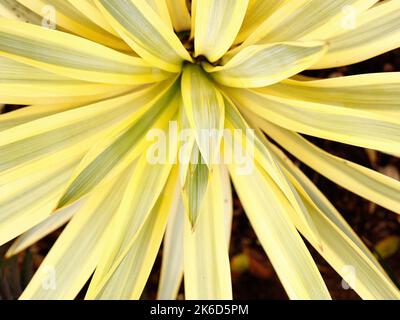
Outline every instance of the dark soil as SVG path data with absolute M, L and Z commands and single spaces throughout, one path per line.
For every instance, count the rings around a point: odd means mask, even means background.
M 382 265 L 398 284 L 400 280 L 400 248 L 398 244 L 400 235 L 400 217 L 392 212 L 373 204 L 338 186 L 323 177 L 304 165 L 299 163 L 301 168 L 326 195 L 372 251 L 380 252 Z M 230 253 L 232 263 L 234 298 L 239 299 L 288 299 L 279 280 L 255 235 L 238 200 L 235 196 L 233 230 Z M 18 296 L 56 239 L 60 231 L 57 231 L 36 244 L 17 257 L 7 261 L 0 260 L 0 299 L 12 299 Z M 326 151 L 399 179 L 400 173 L 400 159 L 392 157 L 376 152 L 316 138 L 309 138 L 315 143 Z M 396 50 L 370 60 L 354 65 L 336 69 L 307 72 L 306 75 L 324 78 L 337 76 L 376 72 L 400 71 L 400 50 Z M 343 289 L 341 277 L 310 247 L 312 253 L 334 299 L 359 299 L 355 291 Z M 151 299 L 155 298 L 159 273 L 162 251 L 155 265 L 144 294 L 144 298 Z M 8 245 L 0 247 L 0 256 L 4 253 Z M 14 107 L 8 107 L 6 111 L 11 111 Z

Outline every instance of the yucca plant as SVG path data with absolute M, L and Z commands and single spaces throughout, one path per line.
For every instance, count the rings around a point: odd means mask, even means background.
M 376 259 L 326 198 L 282 151 L 279 146 L 337 184 L 396 213 L 400 213 L 400 182 L 354 163 L 326 153 L 305 139 L 302 134 L 376 150 L 396 156 L 400 155 L 400 73 L 367 74 L 329 79 L 315 79 L 299 75 L 305 70 L 338 67 L 362 61 L 400 46 L 400 0 L 197 0 L 0 0 L 0 103 L 28 106 L 0 116 L 0 245 L 18 237 L 7 253 L 11 257 L 64 224 L 68 224 L 22 295 L 21 299 L 74 299 L 91 277 L 86 298 L 91 299 L 139 299 L 163 240 L 163 260 L 158 298 L 174 300 L 184 274 L 185 298 L 190 299 L 231 299 L 232 295 L 228 249 L 232 208 L 230 179 L 234 185 L 248 217 L 290 299 L 330 299 L 330 295 L 301 235 L 343 276 L 363 299 L 398 299 L 400 294 Z M 244 150 L 240 161 L 225 161 L 238 150 Z M 184 144 L 173 132 L 185 130 L 189 133 Z M 149 162 L 149 153 L 155 158 L 162 161 Z M 162 133 L 167 147 L 160 145 Z M 252 165 L 243 172 L 243 163 Z

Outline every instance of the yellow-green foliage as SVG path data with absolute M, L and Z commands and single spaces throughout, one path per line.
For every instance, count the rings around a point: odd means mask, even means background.
M 139 299 L 164 238 L 164 246 L 159 298 L 175 299 L 184 274 L 185 296 L 189 299 L 232 299 L 228 250 L 232 216 L 232 181 L 253 227 L 290 299 L 330 299 L 330 295 L 301 235 L 308 241 L 353 288 L 363 299 L 398 299 L 400 294 L 375 258 L 326 198 L 272 141 L 318 172 L 345 188 L 394 212 L 400 213 L 400 182 L 325 152 L 303 138 L 303 134 L 376 150 L 400 156 L 400 73 L 367 74 L 331 79 L 315 79 L 298 75 L 304 70 L 337 67 L 359 62 L 400 46 L 400 0 L 355 0 L 155 0 L 0 0 L 0 104 L 19 104 L 27 107 L 0 116 L 0 245 L 18 237 L 7 254 L 14 255 L 62 225 L 68 224 L 22 295 L 21 299 L 74 299 L 94 272 L 87 295 L 88 299 Z M 167 135 L 169 161 L 151 163 L 147 156 L 153 146 L 147 136 L 149 132 L 172 132 L 171 121 L 176 121 L 181 129 L 193 129 L 182 155 L 202 161 L 188 164 L 177 158 L 183 144 L 171 135 Z M 235 147 L 222 132 L 241 132 L 241 146 L 251 146 L 254 153 L 244 155 L 253 161 L 253 169 L 241 175 L 239 164 L 222 162 Z M 198 133 L 202 130 L 214 130 L 218 133 L 207 140 Z M 251 139 L 244 133 L 251 129 L 254 134 Z

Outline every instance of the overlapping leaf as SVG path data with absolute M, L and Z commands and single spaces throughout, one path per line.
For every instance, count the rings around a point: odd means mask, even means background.
M 61 28 L 79 36 L 113 48 L 119 50 L 128 50 L 129 48 L 121 39 L 110 32 L 110 28 L 103 28 L 104 24 L 100 25 L 87 17 L 87 15 L 95 15 L 98 11 L 96 7 L 91 3 L 86 0 L 80 1 L 80 8 L 77 7 L 75 1 L 64 0 L 66 1 L 54 0 L 14 0 L 38 15 L 42 17 L 41 24 L 48 27 Z
M 195 131 L 196 140 L 202 156 L 206 164 L 209 166 L 217 161 L 220 153 L 220 146 L 223 133 L 224 117 L 224 102 L 222 96 L 208 76 L 199 66 L 193 65 L 189 65 L 185 67 L 182 78 L 182 94 L 185 113 L 188 119 L 191 129 Z
M 234 165 L 230 167 L 230 172 L 236 189 L 254 229 L 275 269 L 286 291 L 291 299 L 330 299 L 330 296 L 321 276 L 304 243 L 291 220 L 291 209 L 290 205 L 285 205 L 286 200 L 275 184 L 265 173 L 262 169 L 258 168 L 249 175 L 239 175 Z
M 124 169 L 134 160 L 139 157 L 149 143 L 146 139 L 146 135 L 151 128 L 156 129 L 163 129 L 173 117 L 177 111 L 178 104 L 176 100 L 178 87 L 177 83 L 171 85 L 171 83 L 166 83 L 155 86 L 146 91 L 135 103 L 130 105 L 130 109 L 137 111 L 128 117 L 102 140 L 95 144 L 91 150 L 87 153 L 82 161 L 75 171 L 70 180 L 63 196 L 60 200 L 58 205 L 60 208 L 76 201 L 83 197 L 99 184 L 110 179 Z
M 205 197 L 204 204 L 199 217 L 197 227 L 193 230 L 191 224 L 186 220 L 184 235 L 184 271 L 185 293 L 187 299 L 232 299 L 232 293 L 228 249 L 226 241 L 223 188 L 220 168 L 215 167 L 212 174 L 210 183 Z
M 173 32 L 172 28 L 166 24 L 145 0 L 118 0 L 112 1 L 100 0 L 98 3 L 102 12 L 107 18 L 112 26 L 118 31 L 120 35 L 133 49 L 136 52 L 147 61 L 154 65 L 171 72 L 176 72 L 180 71 L 183 60 L 191 61 L 191 57 L 177 37 Z
M 151 66 L 142 59 L 124 54 L 91 41 L 66 33 L 7 19 L 0 19 L 0 56 L 9 58 L 28 65 L 67 77 L 87 81 L 120 84 L 139 84 L 155 82 L 168 78 L 170 74 Z
M 129 179 L 135 166 L 133 165 L 118 177 L 92 194 L 75 215 L 61 235 L 43 262 L 30 283 L 20 298 L 41 300 L 50 299 L 74 299 L 92 274 L 98 263 L 103 253 L 104 246 L 107 242 L 106 231 L 116 211 L 119 207 Z
M 313 69 L 324 68 L 329 68 L 347 65 L 363 61 L 399 47 L 400 45 L 400 2 L 397 0 L 389 0 L 377 5 L 371 9 L 362 14 L 355 22 L 354 28 L 340 32 L 329 39 L 330 46 L 326 55 L 312 67 Z
M 265 45 L 256 45 L 247 47 L 242 50 L 225 64 L 222 66 L 213 66 L 206 64 L 204 69 L 218 82 L 227 86 L 233 87 L 246 88 L 267 86 L 292 76 L 306 69 L 315 63 L 325 53 L 326 49 L 325 42 L 298 42 L 276 43 Z
M 207 0 L 197 1 L 195 24 L 195 56 L 204 55 L 210 62 L 214 62 L 221 58 L 228 50 L 237 36 L 245 15 L 248 3 L 248 0 L 237 1 L 235 0 L 221 0 L 217 1 Z
M 271 86 L 263 88 L 261 91 L 267 94 L 308 102 L 313 102 L 329 106 L 349 107 L 351 112 L 358 110 L 363 110 L 392 117 L 398 117 L 400 110 L 400 73 L 391 72 L 385 73 L 377 73 L 327 79 L 306 81 L 286 80 Z
M 297 134 L 274 125 L 265 121 L 256 121 L 263 129 L 267 133 L 287 150 L 308 165 L 328 178 L 351 191 L 395 212 L 400 213 L 400 182 L 375 171 L 354 163 L 329 154 L 315 146 Z
M 289 130 L 310 135 L 354 145 L 379 150 L 394 155 L 400 155 L 400 119 L 390 117 L 367 111 L 356 109 L 351 109 L 339 106 L 327 105 L 309 102 L 305 103 L 303 101 L 279 97 L 266 94 L 262 90 L 238 90 L 226 89 L 242 108 L 255 113 L 260 117 Z

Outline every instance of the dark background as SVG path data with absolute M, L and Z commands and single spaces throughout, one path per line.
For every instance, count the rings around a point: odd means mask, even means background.
M 296 162 L 329 199 L 373 252 L 377 255 L 385 269 L 398 285 L 400 281 L 400 216 L 363 199 L 331 182 L 304 165 Z M 234 296 L 237 299 L 288 299 L 279 280 L 248 222 L 239 201 L 235 195 L 234 204 L 233 232 L 230 250 Z M 0 247 L 0 299 L 13 299 L 17 298 L 49 250 L 61 231 L 58 230 L 16 257 L 6 261 L 2 258 L 9 244 Z M 325 150 L 336 155 L 373 169 L 400 180 L 400 159 L 392 157 L 373 151 L 315 138 L 309 139 Z M 308 72 L 307 75 L 324 78 L 366 73 L 400 71 L 400 50 L 396 50 L 358 64 L 341 68 Z M 310 247 L 312 253 L 334 299 L 360 299 L 354 291 L 343 289 L 341 277 Z M 156 295 L 162 252 L 160 253 L 142 298 L 149 299 L 154 299 Z M 8 106 L 3 112 L 13 110 L 14 106 Z M 183 293 L 178 298 L 183 299 Z

